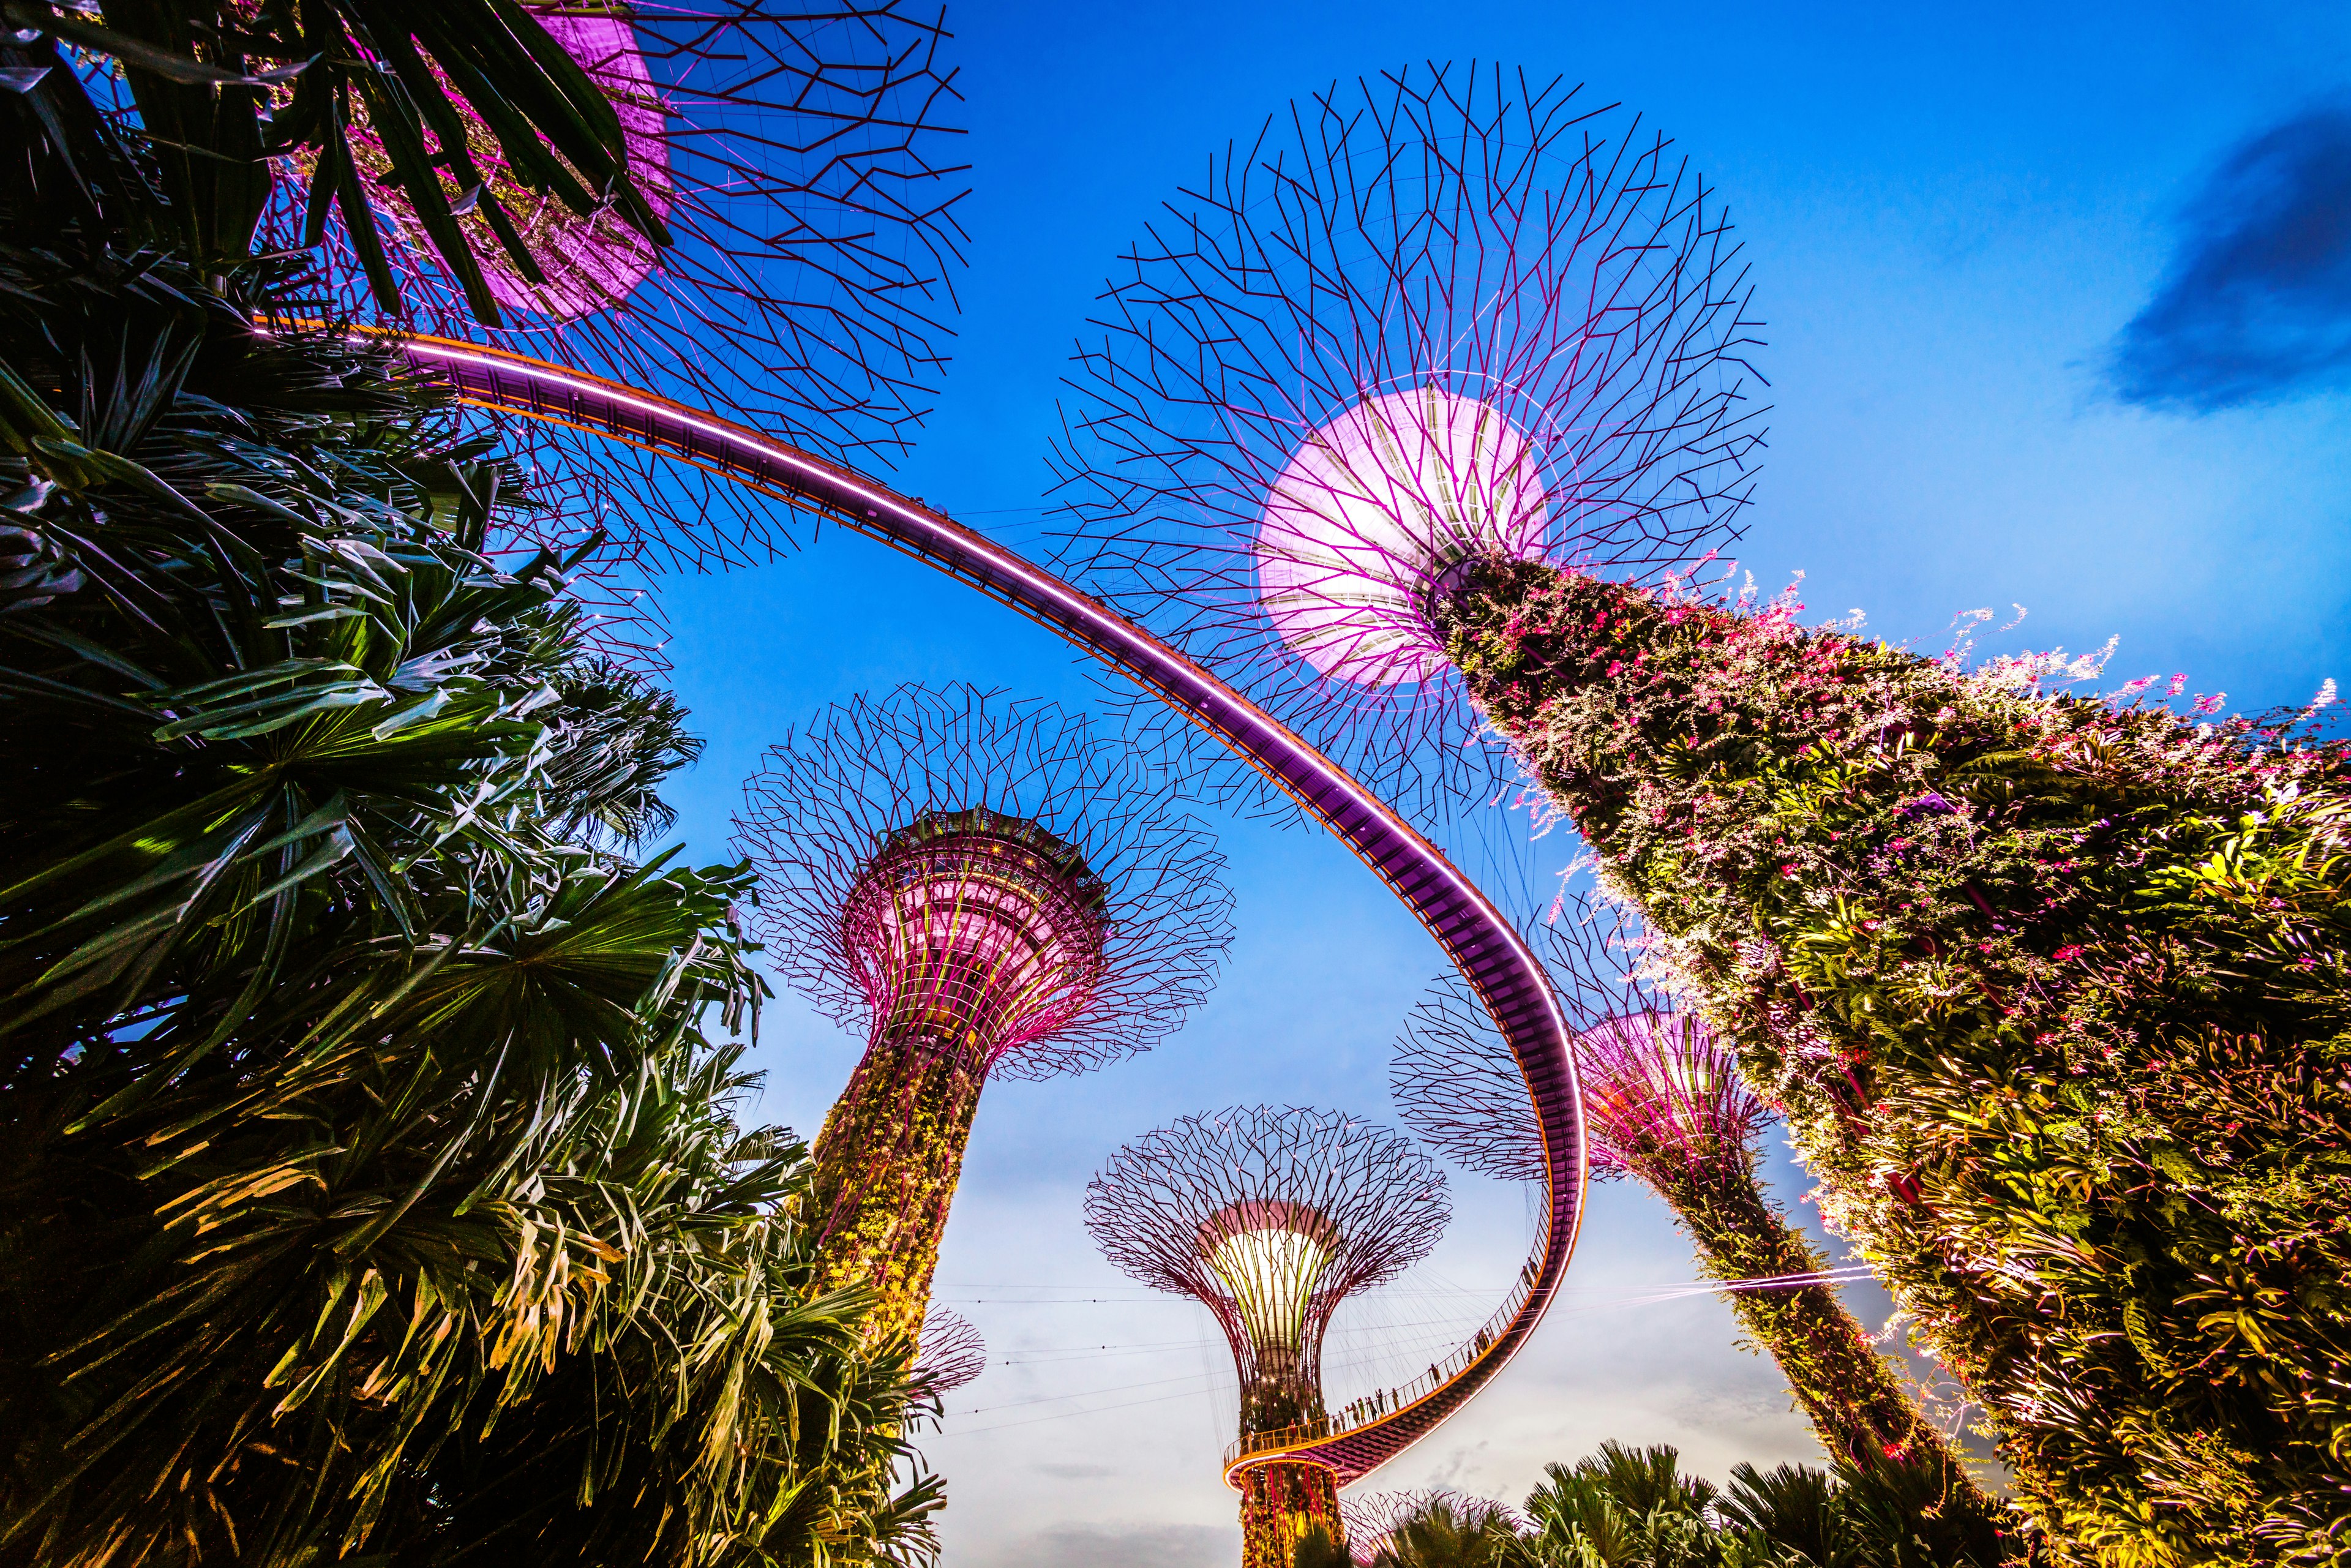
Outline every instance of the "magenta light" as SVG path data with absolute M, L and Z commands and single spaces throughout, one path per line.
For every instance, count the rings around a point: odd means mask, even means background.
M 957 685 L 935 690 L 914 685 L 834 706 L 773 747 L 747 785 L 737 844 L 760 873 L 760 904 L 752 920 L 780 975 L 825 1012 L 870 1039 L 951 1053 L 985 1076 L 1033 1079 L 1092 1069 L 1154 1047 L 1204 998 L 1232 932 L 1223 860 L 1206 827 L 1180 809 L 1168 779 L 1084 716 Z
M 1747 1161 L 1754 1136 L 1772 1117 L 1769 1109 L 1744 1083 L 1732 1055 L 1694 1014 L 1648 1010 L 1610 1018 L 1577 1035 L 1575 1044 L 1592 1136 L 1591 1155 L 1594 1175 L 1635 1174 L 1650 1159 L 1676 1159 L 1695 1166 Z
M 1077 1025 L 1100 998 L 1110 921 L 1102 909 L 1105 892 L 1070 849 L 1031 824 L 980 811 L 925 814 L 913 827 L 890 834 L 857 881 L 841 916 L 841 946 L 870 1010 L 873 1037 L 918 1035 L 964 1045 L 979 1067 Z
M 1273 627 L 1287 644 L 1325 675 L 1372 686 L 1421 682 L 1435 674 L 1443 657 L 1428 632 L 1426 606 L 1440 591 L 1448 567 L 1477 555 L 1540 558 L 1548 510 L 1536 450 L 1499 408 L 1426 384 L 1363 399 L 1311 432 L 1270 488 L 1254 544 L 1259 594 Z
M 543 287 L 524 278 L 494 244 L 481 247 L 486 282 L 501 307 L 565 320 L 601 310 L 626 299 L 651 273 L 655 262 L 654 246 L 609 207 L 583 219 L 549 195 L 538 195 L 516 218 L 549 280 Z M 618 16 L 548 12 L 538 17 L 549 35 L 578 60 L 611 101 L 622 129 L 630 174 L 651 207 L 666 218 L 673 204 L 664 108 L 630 23 Z

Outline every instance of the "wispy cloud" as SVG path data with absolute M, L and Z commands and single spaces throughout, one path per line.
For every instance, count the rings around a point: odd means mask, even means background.
M 2304 112 L 2252 138 L 2231 154 L 2180 215 L 2179 242 L 2168 271 L 2154 298 L 2121 332 L 2109 364 L 2114 388 L 2126 402 L 2201 413 L 2351 385 L 2351 107 L 2331 106 Z
M 1145 1525 L 1124 1528 L 1074 1524 L 1048 1531 L 1035 1539 L 1025 1559 L 1030 1568 L 1102 1568 L 1113 1563 L 1119 1568 L 1218 1568 L 1234 1555 L 1235 1530 L 1187 1525 Z

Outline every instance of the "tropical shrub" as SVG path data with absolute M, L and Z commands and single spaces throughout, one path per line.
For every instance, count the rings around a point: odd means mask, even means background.
M 2005 661 L 1971 672 L 1835 629 L 1801 628 L 1792 598 L 1761 608 L 1519 563 L 1481 563 L 1436 616 L 1472 693 L 1591 845 L 1612 888 L 1637 905 L 1677 975 L 1789 1120 L 1831 1224 L 1856 1240 L 1926 1340 L 1990 1411 L 2019 1483 L 2063 1553 L 2105 1563 L 2332 1561 L 2351 1512 L 2346 1466 L 2351 1096 L 2346 1022 L 2346 746 L 2312 739 L 2298 719 L 2198 723 L 2157 706 L 2081 699 L 2047 688 L 2062 659 Z
M 1378 1540 L 1356 1543 L 1356 1560 L 1367 1568 L 1995 1568 L 2023 1554 L 2013 1517 L 1971 1492 L 1958 1509 L 1940 1494 L 1927 1466 L 1840 1462 L 1834 1473 L 1788 1464 L 1765 1474 L 1746 1464 L 1735 1467 L 1727 1491 L 1681 1471 L 1678 1452 L 1668 1445 L 1637 1448 L 1612 1442 L 1574 1465 L 1552 1464 L 1517 1517 L 1501 1507 L 1436 1495 L 1399 1519 Z
M 808 1167 L 799 1145 L 734 1124 L 742 1079 L 704 1028 L 747 1024 L 761 991 L 731 913 L 748 873 L 633 861 L 628 841 L 664 819 L 655 788 L 693 750 L 674 700 L 590 653 L 555 559 L 500 567 L 486 552 L 497 518 L 530 503 L 484 442 L 461 436 L 445 398 L 334 330 L 285 326 L 309 312 L 282 262 L 199 272 L 158 251 L 114 248 L 79 220 L 48 250 L 0 247 L 0 695 L 10 741 L 0 756 L 0 1556 L 37 1563 L 298 1563 L 341 1554 L 420 1563 L 524 1556 L 684 1563 L 853 1562 L 925 1552 L 933 1481 L 893 1494 L 921 1402 L 907 1344 L 861 1354 L 862 1298 L 811 1294 L 812 1249 L 789 1216 Z
M 337 213 L 381 310 L 401 315 L 402 296 L 379 208 L 394 189 L 410 222 L 483 324 L 506 324 L 485 267 L 543 284 L 548 256 L 527 242 L 529 198 L 584 220 L 608 213 L 650 246 L 672 243 L 661 209 L 632 167 L 622 118 L 608 91 L 549 30 L 545 16 L 509 0 L 403 0 L 397 5 L 336 0 L 117 0 L 99 15 L 47 0 L 7 0 L 10 66 L 58 76 L 17 90 L 41 89 L 41 108 L 77 121 L 74 153 L 95 153 L 87 105 L 50 36 L 110 62 L 135 112 L 157 201 L 145 204 L 152 236 L 210 272 L 247 259 L 276 181 L 298 183 L 306 246 L 319 247 Z

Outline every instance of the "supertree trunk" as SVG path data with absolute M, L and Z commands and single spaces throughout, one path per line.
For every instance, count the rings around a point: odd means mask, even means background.
M 930 1040 L 884 1039 L 872 1046 L 824 1123 L 815 1145 L 816 1175 L 810 1196 L 813 1222 L 821 1236 L 818 1288 L 827 1290 L 865 1282 L 879 1298 L 867 1331 L 871 1343 L 918 1335 L 926 1311 L 938 1250 L 985 1081 L 958 1053 L 941 1051 Z
M 1243 1474 L 1239 1514 L 1243 1535 L 1243 1568 L 1291 1568 L 1300 1537 L 1311 1526 L 1320 1525 L 1342 1543 L 1344 1540 L 1335 1473 L 1322 1465 L 1295 1462 L 1278 1462 L 1252 1467 Z
M 1883 1457 L 1923 1459 L 1964 1486 L 1964 1469 L 1831 1286 L 1816 1283 L 1729 1291 L 1732 1314 L 1757 1346 L 1771 1354 L 1826 1448 L 1837 1457 L 1863 1465 Z M 1683 1166 L 1635 1171 L 1663 1198 L 1696 1244 L 1703 1273 L 1725 1281 L 1785 1278 L 1823 1272 L 1827 1263 L 1771 1205 L 1747 1171 L 1711 1172 Z
M 1259 1105 L 1186 1117 L 1123 1146 L 1088 1186 L 1086 1225 L 1108 1259 L 1128 1275 L 1153 1288 L 1193 1297 L 1215 1313 L 1234 1354 L 1240 1388 L 1241 1439 L 1297 1427 L 1325 1429 L 1320 1364 L 1322 1333 L 1341 1299 L 1391 1278 L 1432 1250 L 1450 1214 L 1442 1172 L 1405 1138 L 1343 1113 Z M 1343 1543 L 1335 1471 L 1321 1464 L 1270 1458 L 1228 1477 L 1239 1488 L 1245 1568 L 1292 1568 L 1301 1537 L 1314 1525 Z
M 2322 1551 L 2346 1517 L 2342 1444 L 2351 1352 L 2344 1309 L 2351 1107 L 2346 1039 L 2345 748 L 2295 743 L 2287 727 L 2196 726 L 2168 713 L 2043 695 L 2030 662 L 1973 674 L 1844 632 L 1797 628 L 1792 603 L 1755 611 L 1520 562 L 1478 566 L 1432 617 L 1474 698 L 1600 855 L 1607 880 L 1636 904 L 1753 1081 L 1784 1107 L 1831 1223 L 1855 1239 L 1938 1352 L 1991 1411 L 2018 1479 L 2064 1552 L 2084 1563 L 2279 1562 Z

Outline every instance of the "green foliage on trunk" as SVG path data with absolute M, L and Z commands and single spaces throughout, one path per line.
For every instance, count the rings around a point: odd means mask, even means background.
M 926 1312 L 939 1250 L 986 1078 L 961 1051 L 922 1034 L 875 1040 L 827 1117 L 818 1139 L 809 1221 L 820 1239 L 820 1279 L 831 1289 L 863 1285 L 875 1300 L 867 1332 L 876 1344 L 893 1340 L 916 1343 Z
M 934 1481 L 894 1494 L 906 1427 L 924 1408 L 904 1350 L 862 1351 L 862 1292 L 820 1292 L 812 1239 L 790 1218 L 810 1178 L 803 1147 L 733 1118 L 747 1081 L 705 1027 L 747 1023 L 761 990 L 731 915 L 748 873 L 633 861 L 626 841 L 664 819 L 655 787 L 693 748 L 674 701 L 586 649 L 556 560 L 496 565 L 482 550 L 500 509 L 526 504 L 491 451 L 458 435 L 444 398 L 331 331 L 256 333 L 254 312 L 305 313 L 280 269 L 253 265 L 218 277 L 70 234 L 60 252 L 0 252 L 0 1556 L 41 1563 L 593 1562 L 817 1564 L 925 1553 Z
M 1785 1108 L 1830 1221 L 1856 1240 L 1933 1347 L 1988 1407 L 2023 1490 L 2074 1559 L 2117 1563 L 2332 1560 L 2346 1521 L 2351 1169 L 2351 1000 L 2344 747 L 2295 740 L 2290 726 L 2182 722 L 2168 712 L 2044 694 L 2031 663 L 1967 672 L 1836 630 L 1802 630 L 1785 601 L 1761 610 L 1627 589 L 1536 565 L 1488 565 L 1438 617 L 1476 697 L 1635 904 L 1755 1082 Z
M 1780 1365 L 1825 1449 L 1846 1459 L 1864 1460 L 1873 1453 L 1917 1454 L 1945 1464 L 1955 1459 L 1940 1433 L 1924 1418 L 1893 1367 L 1829 1285 L 1732 1291 L 1728 1301 L 1741 1330 Z M 1693 1238 L 1703 1273 L 1725 1281 L 1792 1277 L 1823 1270 L 1828 1264 L 1764 1196 L 1750 1168 L 1713 1170 L 1667 1152 L 1634 1165 Z

